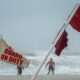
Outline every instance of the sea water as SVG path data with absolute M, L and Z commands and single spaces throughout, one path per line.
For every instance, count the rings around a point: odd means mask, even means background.
M 55 72 L 53 73 L 58 74 L 80 74 L 80 55 L 71 55 L 73 54 L 69 55 L 65 54 L 67 55 L 62 55 L 59 57 L 50 55 L 52 56 L 49 57 L 53 57 L 53 59 L 55 62 Z M 27 56 L 27 57 L 30 61 L 30 63 L 28 67 L 29 68 L 24 68 L 23 73 L 21 74 L 25 75 L 30 74 L 35 74 L 36 72 L 39 68 L 45 56 L 46 55 L 42 56 L 44 55 L 40 55 L 38 56 Z M 15 65 L 8 63 L 0 61 L 0 75 L 17 75 L 17 70 L 16 65 Z M 49 58 L 48 58 L 46 62 L 44 64 L 39 73 L 40 74 L 44 75 L 47 74 L 48 70 L 48 68 L 45 69 L 45 66 Z

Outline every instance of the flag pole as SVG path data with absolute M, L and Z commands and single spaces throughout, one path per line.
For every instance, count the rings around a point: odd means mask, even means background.
M 53 42 L 52 41 L 52 45 L 55 41 L 58 35 L 59 35 L 65 24 L 65 22 L 57 34 Z
M 68 24 L 74 15 L 79 6 L 79 4 L 77 4 L 73 11 L 70 15 L 67 20 L 63 25 L 61 29 L 58 33 L 53 42 L 53 44 L 52 44 L 48 53 L 45 57 L 42 63 L 39 68 L 35 74 L 35 75 L 32 76 L 31 80 L 35 80 L 37 76 L 43 65 L 52 51 L 54 47 L 54 46 L 61 35 L 61 34 L 68 25 Z
M 79 8 L 80 4 L 78 3 L 74 7 L 70 15 L 68 17 L 65 23 L 65 22 L 59 31 L 55 38 L 54 41 L 52 42 L 52 44 L 55 43 L 55 41 L 57 41 L 59 38 L 57 39 L 58 36 L 61 36 L 62 33 L 68 25 L 73 16 L 73 17 L 77 9 Z M 57 39 L 57 40 L 56 40 Z
M 66 24 L 68 24 L 72 18 L 79 7 L 80 5 L 80 3 L 77 3 L 76 5 L 69 16 L 66 22 Z

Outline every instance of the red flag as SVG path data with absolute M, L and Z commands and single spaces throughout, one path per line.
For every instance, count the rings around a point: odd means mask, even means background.
M 67 41 L 68 41 L 67 37 L 67 33 L 64 29 L 64 32 L 63 32 L 55 46 L 56 50 L 55 53 L 58 57 L 60 55 L 62 50 L 66 47 L 67 47 Z
M 72 18 L 69 23 L 74 29 L 80 32 L 80 5 Z

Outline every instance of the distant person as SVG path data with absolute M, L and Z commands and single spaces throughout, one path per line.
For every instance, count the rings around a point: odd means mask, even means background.
M 24 69 L 22 66 L 18 65 L 17 64 L 18 75 L 21 75 L 22 73 L 22 69 Z
M 50 59 L 47 63 L 45 69 L 48 65 L 48 75 L 52 70 L 52 74 L 54 74 L 55 66 L 55 64 L 53 60 L 52 59 L 51 57 Z

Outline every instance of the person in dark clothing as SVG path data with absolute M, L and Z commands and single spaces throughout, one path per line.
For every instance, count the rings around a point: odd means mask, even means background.
M 19 65 L 17 65 L 18 75 L 21 75 L 22 73 L 22 71 L 23 67 Z
M 50 60 L 47 62 L 46 67 L 48 66 L 48 75 L 52 70 L 52 74 L 54 74 L 55 66 L 55 64 L 53 60 L 52 59 L 51 57 Z

